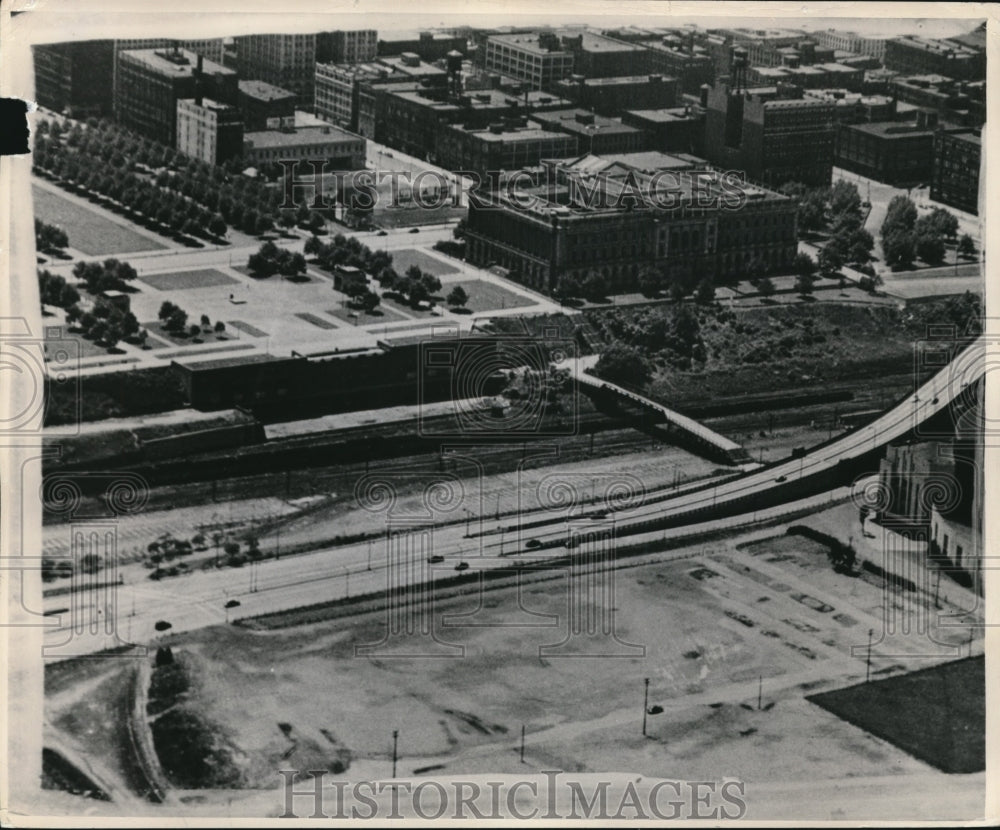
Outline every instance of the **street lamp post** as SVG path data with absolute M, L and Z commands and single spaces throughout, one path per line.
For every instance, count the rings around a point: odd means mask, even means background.
M 648 702 L 648 692 L 650 680 L 648 677 L 644 679 L 644 698 L 643 709 L 642 732 L 643 737 L 647 737 L 647 724 Z

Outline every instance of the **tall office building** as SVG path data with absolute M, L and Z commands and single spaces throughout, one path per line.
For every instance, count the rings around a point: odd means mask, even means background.
M 40 106 L 78 118 L 110 116 L 113 110 L 112 82 L 114 57 L 114 40 L 90 40 L 83 41 L 36 45 L 32 47 L 35 73 L 35 97 Z
M 180 49 L 176 46 L 161 49 L 127 50 L 118 54 L 118 83 L 115 96 L 115 116 L 121 124 L 168 146 L 175 146 L 177 138 L 177 102 L 182 99 L 191 99 L 203 95 L 221 103 L 235 105 L 237 97 L 237 77 L 235 72 L 186 50 Z
M 213 164 L 220 164 L 243 153 L 243 123 L 239 110 L 233 106 L 202 97 L 192 99 L 182 99 L 177 102 L 177 150 L 186 155 Z
M 316 36 L 316 49 L 315 60 L 319 62 L 334 63 L 360 63 L 374 60 L 378 50 L 378 32 L 374 30 L 339 30 L 319 33 Z
M 237 54 L 237 70 L 240 77 L 247 80 L 261 80 L 296 93 L 299 107 L 312 108 L 314 95 L 314 78 L 316 58 L 317 36 L 313 34 L 270 34 L 242 36 L 235 38 Z

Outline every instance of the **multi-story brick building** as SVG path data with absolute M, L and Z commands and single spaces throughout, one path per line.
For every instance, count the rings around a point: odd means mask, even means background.
M 682 40 L 680 36 L 670 36 L 661 41 L 646 43 L 650 71 L 677 78 L 681 91 L 695 95 L 703 84 L 714 83 L 716 71 L 713 57 L 705 47 L 694 43 L 694 32 Z
M 115 118 L 126 127 L 169 146 L 174 146 L 177 138 L 177 102 L 181 99 L 196 98 L 200 94 L 224 104 L 236 105 L 237 96 L 237 77 L 235 72 L 186 50 L 174 46 L 161 49 L 123 51 L 118 54 L 118 81 L 115 100 Z
M 885 57 L 885 45 L 888 39 L 884 36 L 872 36 L 862 35 L 852 31 L 831 29 L 820 31 L 814 31 L 809 33 L 810 38 L 820 44 L 834 49 L 873 57 L 880 61 Z
M 703 155 L 704 135 L 704 113 L 696 111 L 689 106 L 670 108 L 626 111 L 622 116 L 622 123 L 643 130 L 649 137 L 649 145 L 652 149 L 665 153 L 690 153 L 698 156 Z
M 422 158 L 432 157 L 436 147 L 437 135 L 444 124 L 459 124 L 473 128 L 482 128 L 505 118 L 564 108 L 569 103 L 550 94 L 529 90 L 518 97 L 499 89 L 454 95 L 445 87 L 374 84 L 376 91 L 374 104 L 375 114 L 375 140 Z M 359 96 L 359 130 L 363 124 L 361 117 L 361 102 Z
M 364 168 L 366 155 L 366 144 L 364 138 L 331 125 L 319 127 L 306 127 L 293 130 L 248 132 L 244 134 L 243 155 L 247 163 L 254 164 L 276 163 L 285 160 L 326 160 L 330 170 L 358 170 Z
M 896 120 L 896 104 L 891 97 L 884 95 L 867 95 L 845 89 L 829 88 L 803 90 L 803 97 L 832 103 L 835 109 L 835 119 L 838 124 L 849 124 L 871 122 L 883 122 Z
M 831 183 L 835 144 L 835 108 L 832 102 L 801 97 L 801 90 L 791 85 L 747 89 L 718 83 L 708 91 L 705 130 L 705 154 L 716 165 L 744 171 L 749 179 L 775 188 L 788 181 L 796 181 L 813 186 L 825 186 Z
M 453 125 L 441 130 L 437 140 L 435 160 L 438 165 L 450 170 L 476 173 L 484 186 L 491 187 L 490 174 L 501 171 L 514 171 L 538 164 L 542 159 L 571 157 L 577 154 L 578 144 L 576 136 L 549 129 L 544 129 L 523 119 L 516 124 L 497 123 L 485 128 L 469 128 L 459 125 Z
M 423 61 L 434 62 L 444 58 L 450 51 L 457 51 L 464 55 L 468 52 L 467 39 L 462 35 L 443 32 L 423 31 L 419 32 L 395 32 L 391 35 L 386 35 L 378 39 L 377 56 L 397 56 L 407 52 L 416 53 Z
M 556 83 L 553 88 L 553 92 L 582 108 L 607 116 L 618 116 L 627 109 L 653 109 L 673 107 L 678 100 L 678 83 L 676 79 L 659 75 L 646 75 L 615 77 L 587 78 L 575 74 L 569 78 Z
M 908 74 L 938 74 L 960 80 L 985 80 L 986 62 L 985 51 L 964 45 L 954 40 L 939 40 L 915 36 L 906 36 L 888 40 L 886 44 L 884 63 L 887 69 Z
M 564 47 L 558 35 L 553 32 L 502 34 L 488 36 L 485 41 L 484 68 L 524 82 L 533 90 L 550 90 L 556 82 L 573 74 L 574 54 Z
M 930 194 L 932 199 L 973 214 L 978 214 L 982 149 L 980 133 L 971 131 L 949 132 L 935 132 L 933 150 L 933 169 Z
M 986 112 L 986 81 L 959 81 L 940 75 L 923 75 L 894 77 L 889 85 L 890 93 L 900 101 L 921 107 L 937 109 L 940 118 L 974 127 L 980 126 L 985 122 Z
M 715 29 L 713 33 L 726 39 L 729 45 L 746 49 L 749 66 L 777 66 L 782 64 L 784 59 L 782 50 L 791 47 L 799 48 L 805 43 L 814 42 L 803 31 L 782 29 L 755 29 L 738 27 Z M 721 65 L 716 68 L 721 71 L 725 65 Z
M 562 45 L 573 54 L 573 72 L 586 78 L 599 78 L 638 75 L 648 72 L 648 63 L 649 51 L 642 46 L 606 37 L 590 31 L 562 32 Z
M 296 93 L 298 107 L 312 107 L 314 98 L 314 81 L 316 57 L 316 34 L 267 34 L 240 36 L 235 38 L 238 72 L 241 78 L 249 80 L 262 80 Z
M 790 199 L 763 189 L 739 184 L 693 157 L 669 157 L 654 152 L 603 157 L 585 156 L 579 159 L 548 164 L 548 180 L 524 193 L 535 197 L 529 200 L 503 192 L 471 195 L 467 231 L 469 261 L 481 266 L 498 265 L 511 271 L 513 277 L 538 290 L 551 291 L 562 274 L 584 276 L 595 271 L 603 276 L 613 292 L 634 288 L 643 269 L 652 267 L 662 276 L 664 288 L 676 281 L 688 286 L 705 277 L 721 280 L 742 274 L 750 261 L 758 257 L 772 271 L 788 269 L 797 251 L 795 206 Z
M 244 127 L 241 114 L 238 108 L 206 98 L 182 99 L 177 102 L 177 150 L 186 155 L 213 164 L 219 164 L 242 155 Z
M 649 136 L 640 129 L 624 124 L 619 120 L 603 117 L 587 110 L 577 108 L 532 114 L 532 118 L 545 128 L 574 136 L 581 153 L 605 154 L 610 153 L 630 153 L 647 149 L 649 144 Z
M 337 30 L 317 33 L 315 59 L 319 62 L 332 63 L 360 63 L 374 60 L 378 52 L 378 34 L 376 30 Z
M 245 129 L 249 131 L 272 129 L 284 123 L 294 123 L 296 95 L 290 91 L 259 80 L 240 80 L 238 84 L 238 106 L 243 117 Z
M 318 116 L 351 130 L 358 130 L 358 119 L 359 97 L 361 85 L 366 82 L 407 80 L 411 77 L 398 72 L 380 63 L 369 62 L 354 64 L 317 63 L 315 78 L 315 111 Z
M 33 45 L 32 49 L 35 75 L 35 97 L 40 106 L 78 118 L 110 116 L 113 111 L 114 40 L 89 40 L 71 42 Z
M 936 114 L 919 111 L 916 123 L 904 123 L 896 121 L 855 124 L 841 124 L 838 132 L 836 158 L 837 165 L 867 177 L 899 187 L 907 187 L 928 181 L 933 161 L 933 148 L 936 133 L 960 129 L 950 125 L 946 127 L 937 123 Z

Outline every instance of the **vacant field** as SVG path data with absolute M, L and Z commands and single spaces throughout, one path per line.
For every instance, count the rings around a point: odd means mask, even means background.
M 395 271 L 401 275 L 405 274 L 406 270 L 413 265 L 418 266 L 422 271 L 441 276 L 458 272 L 457 268 L 437 258 L 417 249 L 405 249 L 392 252 L 393 261 L 392 266 Z
M 925 319 L 941 323 L 952 322 L 967 309 L 960 303 L 952 308 L 927 306 L 905 314 L 892 307 L 865 307 L 816 303 L 811 305 L 758 308 L 737 312 L 724 308 L 661 306 L 586 312 L 600 339 L 623 342 L 638 349 L 649 361 L 653 376 L 648 388 L 652 397 L 677 406 L 700 404 L 742 392 L 766 393 L 828 389 L 832 383 L 878 382 L 884 377 L 913 371 L 913 342 L 926 336 Z
M 970 773 L 985 770 L 985 662 L 982 656 L 948 663 L 896 677 L 811 696 L 809 700 L 849 722 L 897 746 L 925 762 L 947 773 Z
M 142 275 L 139 280 L 160 291 L 187 290 L 214 287 L 238 282 L 231 277 L 215 269 L 201 269 L 181 272 Z
M 32 188 L 35 217 L 63 228 L 69 239 L 70 246 L 88 255 L 100 256 L 132 252 L 165 249 L 165 245 L 109 220 L 96 211 L 82 206 L 35 184 Z

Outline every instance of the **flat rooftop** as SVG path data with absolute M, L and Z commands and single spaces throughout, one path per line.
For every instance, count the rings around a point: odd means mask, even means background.
M 443 76 L 447 74 L 445 70 L 423 61 L 411 65 L 406 62 L 406 58 L 402 55 L 398 56 L 386 56 L 378 58 L 378 62 L 383 64 L 391 68 L 398 73 L 409 75 L 432 76 Z
M 641 84 L 670 83 L 677 80 L 671 76 L 667 76 L 647 73 L 647 74 L 624 76 L 616 76 L 597 78 L 590 78 L 584 79 L 583 83 L 587 86 L 594 87 Z M 569 84 L 573 84 L 573 80 L 566 80 L 562 83 Z
M 636 133 L 641 131 L 636 128 L 625 125 L 619 121 L 591 113 L 587 110 L 581 109 L 571 109 L 569 110 L 559 110 L 543 113 L 532 113 L 532 119 L 544 125 L 559 125 L 560 129 L 570 132 L 584 134 L 590 134 L 595 132 L 610 133 Z M 590 119 L 590 123 L 585 123 L 578 120 L 577 115 Z
M 236 356 L 198 361 L 194 354 L 190 358 L 171 361 L 175 364 L 191 371 L 204 371 L 286 361 L 290 359 L 263 353 L 253 353 Z
M 244 141 L 250 143 L 253 148 L 268 147 L 292 147 L 310 144 L 325 143 L 331 143 L 343 141 L 362 141 L 362 137 L 332 125 L 298 128 L 294 131 L 267 130 L 247 132 L 244 136 Z
M 571 31 L 558 31 L 558 35 L 565 37 L 582 37 L 581 49 L 591 52 L 603 52 L 608 53 L 612 52 L 633 53 L 643 51 L 644 47 L 634 44 L 613 39 L 591 31 L 569 30 Z
M 167 77 L 178 78 L 191 77 L 196 69 L 199 57 L 196 53 L 183 49 L 174 50 L 170 46 L 157 49 L 148 49 L 126 50 L 119 53 L 120 56 L 126 56 L 134 61 L 138 62 L 158 73 Z M 202 70 L 205 74 L 228 76 L 236 76 L 235 71 L 207 59 L 203 59 Z
M 689 112 L 685 111 L 684 107 L 631 110 L 626 111 L 631 116 L 654 123 L 668 123 L 682 121 L 696 120 L 696 116 Z
M 570 55 L 569 51 L 562 47 L 552 50 L 546 49 L 539 44 L 539 36 L 537 32 L 530 33 L 498 34 L 489 36 L 488 41 L 541 55 L 552 54 Z
M 283 88 L 258 80 L 239 80 L 238 85 L 239 91 L 244 94 L 262 101 L 270 101 L 281 100 L 295 97 L 295 93 Z
M 492 142 L 514 143 L 519 141 L 568 140 L 572 137 L 565 133 L 549 130 L 539 127 L 519 127 L 505 130 L 499 133 L 493 132 L 486 128 L 468 129 L 462 126 L 453 126 L 452 129 L 461 132 L 476 136 L 482 140 Z

